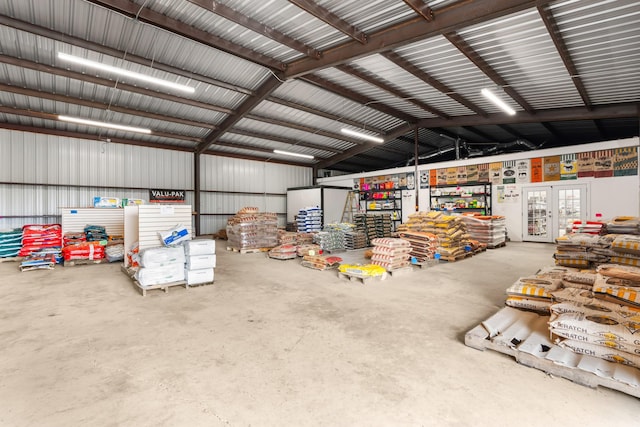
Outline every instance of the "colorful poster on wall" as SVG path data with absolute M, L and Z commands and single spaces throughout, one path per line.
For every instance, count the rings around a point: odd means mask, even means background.
M 570 180 L 577 179 L 577 156 L 574 154 L 567 154 L 561 155 L 560 170 L 560 180 Z
M 528 158 L 523 160 L 518 160 L 516 164 L 516 178 L 517 176 L 516 183 L 530 183 L 530 163 Z
M 548 156 L 550 157 L 545 157 L 543 162 L 544 168 L 544 178 L 543 178 L 545 182 L 550 181 L 560 181 L 560 156 Z
M 614 171 L 614 176 L 625 176 L 638 175 L 638 154 L 637 147 L 616 148 L 615 154 Z
M 609 177 L 613 177 L 614 150 L 610 149 L 611 150 L 602 150 L 593 152 L 594 158 L 594 175 L 596 178 Z
M 581 178 L 584 177 L 594 177 L 594 163 L 595 161 L 592 155 L 592 152 L 586 152 L 582 153 L 577 153 L 577 176 Z
M 428 170 L 423 170 L 419 172 L 419 187 L 420 189 L 424 189 L 429 188 L 430 178 L 430 171 Z
M 514 184 L 516 181 L 516 160 L 512 161 L 504 161 L 502 167 L 502 184 Z
M 467 183 L 470 184 L 474 184 L 478 182 L 478 166 L 476 165 L 468 165 L 467 167 L 466 165 L 467 175 Z
M 457 183 L 460 184 L 466 184 L 467 182 L 467 166 L 459 166 L 457 169 Z
M 446 184 L 449 185 L 456 185 L 457 183 L 457 167 L 449 167 L 451 168 L 447 168 L 447 173 Z
M 437 170 L 435 169 L 433 169 L 429 171 L 429 185 L 433 187 L 438 185 L 438 179 Z
M 492 162 L 494 163 L 490 163 L 490 181 L 493 185 L 497 185 L 502 183 L 502 162 Z
M 531 183 L 543 182 L 543 158 L 532 158 L 530 161 L 531 179 Z
M 438 169 L 437 172 L 437 185 L 447 185 L 447 169 L 445 168 L 441 169 Z
M 477 165 L 478 174 L 478 178 L 477 182 L 480 183 L 489 183 L 490 181 L 490 167 L 488 163 L 484 163 L 486 164 L 481 164 Z

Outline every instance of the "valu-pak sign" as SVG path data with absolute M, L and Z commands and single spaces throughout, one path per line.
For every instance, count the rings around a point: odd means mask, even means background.
M 186 190 L 175 190 L 153 189 L 149 189 L 149 203 L 185 203 Z

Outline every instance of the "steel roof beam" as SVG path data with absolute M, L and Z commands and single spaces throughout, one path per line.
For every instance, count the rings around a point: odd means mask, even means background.
M 286 46 L 303 54 L 311 58 L 317 59 L 323 56 L 321 52 L 277 30 L 248 17 L 217 1 L 213 0 L 188 0 L 189 2 L 209 11 L 226 19 Z
M 504 91 L 506 93 L 528 113 L 534 113 L 535 111 L 531 105 L 497 73 L 461 36 L 454 33 L 446 33 L 444 35 L 447 40 L 470 60 L 475 65 L 497 85 L 501 87 Z
M 578 71 L 571 57 L 551 10 L 547 7 L 539 5 L 537 9 L 558 52 L 570 76 L 575 87 L 579 93 L 585 105 L 588 109 L 592 109 L 592 104 L 588 95 L 586 88 L 583 83 Z
M 638 118 L 640 114 L 640 104 L 634 103 L 623 103 L 610 105 L 594 106 L 590 111 L 585 107 L 572 107 L 537 111 L 536 114 L 532 114 L 524 112 L 519 112 L 514 116 L 509 116 L 502 113 L 497 113 L 491 114 L 487 117 L 475 116 L 459 116 L 448 120 L 436 118 L 432 119 L 424 119 L 419 122 L 417 126 L 426 128 L 456 126 L 473 126 L 492 125 L 568 121 L 591 120 L 614 118 Z M 399 127 L 396 131 L 387 133 L 390 137 L 396 132 L 407 133 L 406 127 Z
M 19 87 L 0 84 L 0 91 L 3 91 L 38 98 L 47 99 L 59 102 L 99 109 L 113 111 L 125 114 L 148 118 L 191 126 L 215 130 L 216 126 L 212 124 L 183 119 L 172 116 L 168 116 L 129 108 L 76 98 L 64 95 L 53 94 L 35 90 L 20 88 Z
M 395 88 L 381 79 L 375 78 L 366 74 L 366 73 L 351 65 L 338 65 L 336 68 L 343 72 L 351 75 L 389 93 L 403 101 L 413 104 L 418 107 L 427 112 L 440 117 L 446 118 L 450 117 L 447 114 L 433 107 L 432 107 L 421 101 L 413 98 L 410 94 L 405 93 L 400 90 Z
M 386 105 L 382 104 L 378 101 L 367 97 L 349 89 L 316 75 L 306 75 L 301 79 L 338 95 L 349 99 L 369 108 L 373 109 L 409 123 L 413 123 L 417 121 L 417 118 Z
M 206 76 L 198 74 L 166 64 L 115 49 L 96 43 L 65 34 L 12 18 L 0 15 L 0 25 L 4 25 L 19 30 L 35 34 L 47 38 L 97 52 L 117 58 L 126 58 L 126 61 L 135 63 L 164 71 L 229 90 L 239 92 L 248 95 L 253 94 L 253 91 L 239 86 Z
M 57 113 L 49 113 L 8 107 L 0 106 L 0 113 L 29 117 L 59 122 Z M 188 141 L 189 142 L 199 143 L 203 140 L 201 138 L 155 131 L 151 132 L 150 136 L 154 136 Z M 78 124 L 75 126 L 88 126 L 86 125 Z M 111 130 L 116 132 L 118 130 Z
M 364 123 L 359 122 L 343 117 L 294 102 L 272 96 L 266 99 L 267 101 L 276 103 L 290 108 L 299 110 L 338 122 L 348 124 L 358 128 L 366 127 Z M 376 128 L 369 125 L 367 128 L 384 136 L 385 131 L 379 128 Z
M 235 134 L 253 138 L 261 139 L 269 141 L 274 141 L 294 146 L 298 146 L 325 151 L 333 153 L 341 153 L 343 150 L 336 149 L 331 147 L 305 142 L 283 137 L 278 135 L 266 134 L 237 128 L 230 128 L 227 133 Z
M 366 44 L 368 40 L 367 35 L 356 27 L 350 24 L 328 10 L 316 4 L 316 2 L 309 0 L 288 0 L 293 4 L 338 30 L 350 37 L 359 44 Z
M 372 33 L 368 35 L 368 43 L 364 45 L 354 41 L 347 42 L 332 48 L 323 50 L 323 57 L 318 61 L 305 58 L 288 63 L 286 74 L 286 78 L 298 77 L 325 68 L 349 62 L 358 58 L 385 51 L 443 33 L 455 31 L 464 27 L 523 10 L 536 5 L 550 2 L 552 0 L 496 0 L 488 1 L 478 0 L 474 1 L 462 0 L 436 10 L 437 18 L 432 22 L 426 23 L 422 17 L 416 17 Z
M 209 133 L 200 144 L 196 147 L 196 153 L 200 154 L 206 150 L 213 143 L 236 124 L 246 114 L 266 98 L 278 87 L 282 84 L 282 81 L 272 74 L 267 79 L 258 89 L 253 96 L 248 97 L 242 104 L 219 125 L 217 129 Z
M 381 55 L 432 87 L 479 115 L 486 115 L 487 113 L 478 106 L 457 93 L 452 89 L 431 76 L 416 66 L 393 51 L 382 52 Z
M 92 83 L 98 85 L 114 88 L 117 82 L 93 76 L 81 73 L 50 66 L 4 55 L 0 55 L 0 63 L 4 63 L 41 72 Z M 179 96 L 151 90 L 124 83 L 117 83 L 117 88 L 124 91 L 131 92 L 178 103 L 227 114 L 233 113 L 233 109 L 218 106 Z
M 142 21 L 209 46 L 232 54 L 254 63 L 279 71 L 286 69 L 286 64 L 269 57 L 260 53 L 231 42 L 218 36 L 196 28 L 188 24 L 174 19 L 128 0 L 87 0 L 88 2 L 105 7 L 125 15 L 133 19 Z
M 423 17 L 426 21 L 430 22 L 434 20 L 434 14 L 433 10 L 429 7 L 421 0 L 404 0 L 404 2 L 414 10 L 418 14 Z

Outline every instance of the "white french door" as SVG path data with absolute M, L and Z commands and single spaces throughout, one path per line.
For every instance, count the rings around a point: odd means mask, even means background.
M 588 184 L 569 185 L 532 186 L 523 188 L 523 240 L 537 242 L 554 242 L 555 238 L 564 235 L 568 224 L 575 220 L 588 220 L 587 208 L 588 190 Z

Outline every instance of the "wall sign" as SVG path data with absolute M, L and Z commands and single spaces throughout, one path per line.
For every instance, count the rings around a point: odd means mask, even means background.
M 544 181 L 560 181 L 560 156 L 550 156 L 545 158 L 543 163 L 544 167 Z
M 504 161 L 502 168 L 502 184 L 514 184 L 516 181 L 517 172 L 516 171 L 516 161 Z
M 530 162 L 528 158 L 523 160 L 518 160 L 516 164 L 516 183 L 530 183 Z
M 570 180 L 577 179 L 577 173 L 578 169 L 577 164 L 577 159 L 575 154 L 566 154 L 561 156 L 560 167 L 560 180 Z
M 584 153 L 577 153 L 577 176 L 581 178 L 584 177 L 594 177 L 594 159 L 591 152 Z
M 186 196 L 186 190 L 175 190 L 153 189 L 149 189 L 149 203 L 184 203 Z
M 620 148 L 616 149 L 615 155 L 614 170 L 614 176 L 621 176 L 638 175 L 638 154 L 637 147 L 628 147 L 626 148 Z

